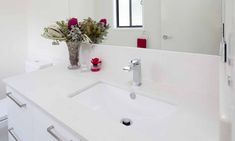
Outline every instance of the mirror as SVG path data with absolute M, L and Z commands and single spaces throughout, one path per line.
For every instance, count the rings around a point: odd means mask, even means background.
M 45 46 L 49 44 L 41 41 L 36 41 L 35 39 L 41 38 L 40 35 L 42 31 L 42 28 L 58 20 L 68 19 L 70 17 L 76 17 L 80 20 L 90 17 L 98 21 L 101 19 L 106 18 L 111 27 L 107 39 L 101 44 L 136 47 L 138 38 L 143 38 L 147 40 L 147 48 L 154 49 L 158 49 L 185 52 L 218 55 L 220 47 L 220 42 L 222 39 L 222 23 L 221 0 L 179 0 L 175 1 L 169 0 L 48 0 L 30 0 L 29 8 L 29 39 L 30 37 L 29 45 L 33 47 L 36 43 L 41 46 Z M 144 44 L 142 39 L 139 44 Z
M 94 16 L 96 19 L 107 18 L 112 28 L 109 31 L 108 39 L 104 41 L 103 44 L 127 46 L 137 46 L 137 38 L 143 38 L 147 39 L 147 48 L 169 50 L 183 52 L 199 53 L 217 55 L 219 54 L 220 43 L 222 34 L 221 30 L 222 24 L 221 19 L 221 4 L 220 0 L 180 0 L 176 1 L 168 0 L 94 0 Z

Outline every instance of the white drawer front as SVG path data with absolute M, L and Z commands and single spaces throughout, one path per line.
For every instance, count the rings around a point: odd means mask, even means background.
M 57 122 L 51 117 L 45 114 L 44 113 L 44 112 L 38 109 L 34 109 L 36 110 L 33 110 L 35 123 L 33 127 L 34 127 L 34 141 L 59 141 L 57 140 L 66 141 L 85 141 L 84 139 L 76 134 L 76 135 L 71 133 L 68 129 Z
M 11 89 L 9 88 L 7 89 L 8 93 L 7 103 L 8 115 L 8 124 L 9 128 L 14 128 L 14 132 L 17 133 L 17 134 L 22 141 L 32 141 L 32 117 L 30 108 L 30 104 L 23 98 L 18 94 Z M 19 105 L 24 105 L 23 107 Z M 11 136 L 9 133 L 9 137 Z

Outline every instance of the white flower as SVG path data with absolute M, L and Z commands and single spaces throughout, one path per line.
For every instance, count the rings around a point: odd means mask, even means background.
M 65 35 L 61 32 L 58 26 L 52 25 L 44 29 L 44 34 L 42 36 L 48 39 L 56 40 L 63 41 L 61 40 L 66 40 L 66 39 Z
M 51 26 L 47 28 L 47 34 L 53 37 L 59 38 L 63 38 L 64 36 L 62 32 L 58 29 L 59 28 L 55 26 Z

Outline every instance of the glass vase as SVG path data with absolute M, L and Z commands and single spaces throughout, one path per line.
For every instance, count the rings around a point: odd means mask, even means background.
M 75 69 L 79 69 L 80 65 L 79 64 L 79 54 L 81 42 L 79 42 L 73 41 L 75 42 L 70 41 L 72 42 L 66 42 L 68 48 L 69 56 L 70 66 L 69 64 L 68 69 L 74 70 Z

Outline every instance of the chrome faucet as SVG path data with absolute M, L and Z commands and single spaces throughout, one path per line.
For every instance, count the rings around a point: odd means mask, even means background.
M 141 86 L 141 60 L 139 59 L 134 59 L 130 61 L 130 65 L 127 66 L 122 69 L 129 72 L 132 71 L 133 71 L 133 85 L 137 86 Z

